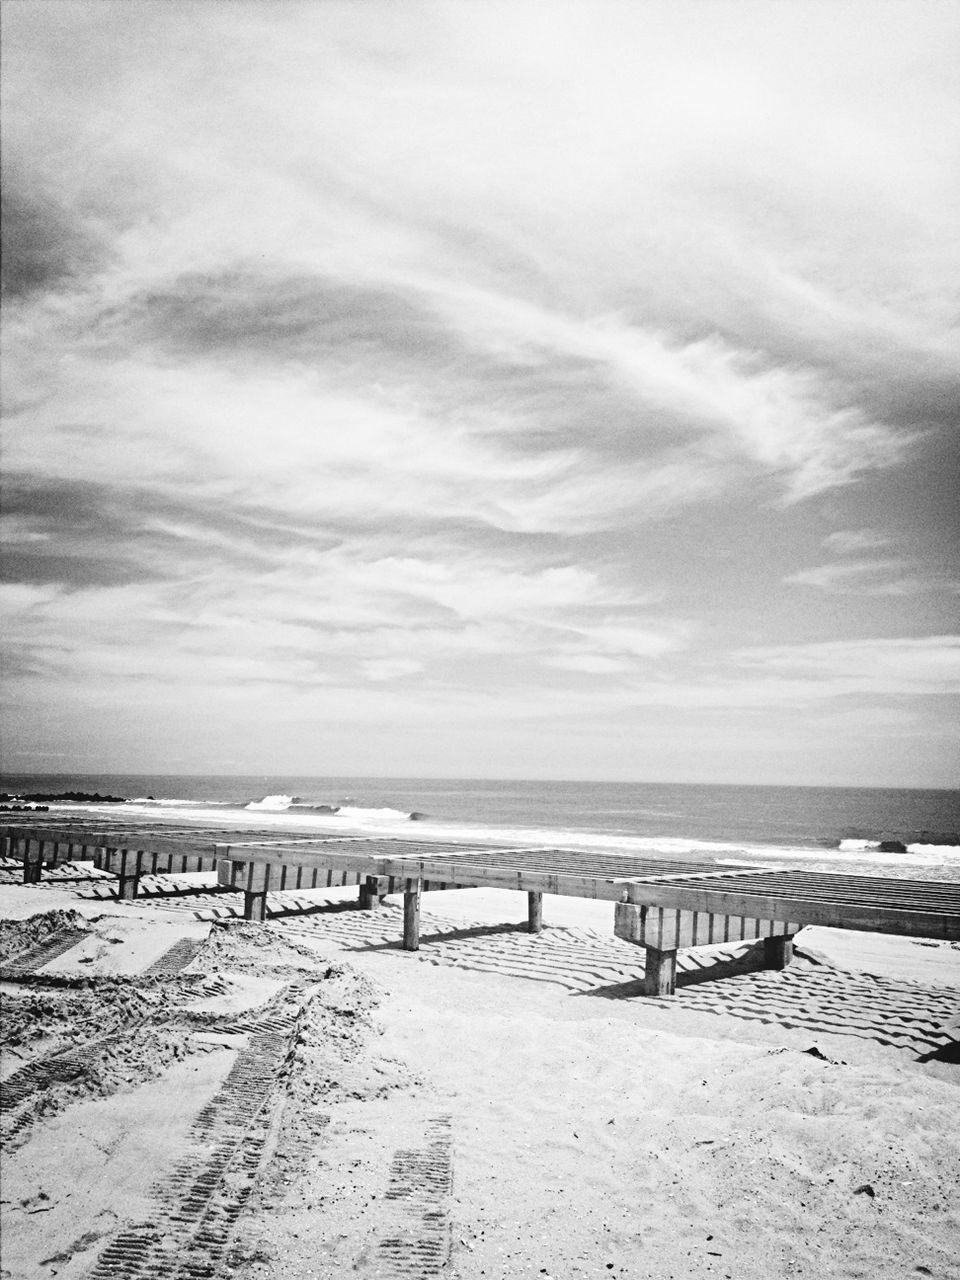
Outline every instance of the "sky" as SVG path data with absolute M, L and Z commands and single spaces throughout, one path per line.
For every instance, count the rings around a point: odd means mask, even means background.
M 931 2 L 609 0 L 212 2 L 205 0 L 6 0 L 2 7 L 3 275 L 3 765 L 7 770 L 536 778 L 953 787 L 960 780 L 959 492 L 960 5 Z

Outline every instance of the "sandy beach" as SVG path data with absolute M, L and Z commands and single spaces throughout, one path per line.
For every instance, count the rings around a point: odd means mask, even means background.
M 391 899 L 375 914 L 355 909 L 353 891 L 315 891 L 270 902 L 286 912 L 264 926 L 240 922 L 233 895 L 207 893 L 203 876 L 185 878 L 175 896 L 148 884 L 137 902 L 118 903 L 105 880 L 54 873 L 41 886 L 1 888 L 3 992 L 3 1277 L 227 1275 L 266 1280 L 307 1277 L 633 1277 L 956 1277 L 960 1135 L 960 947 L 817 929 L 798 934 L 798 957 L 786 972 L 743 971 L 743 947 L 686 956 L 677 998 L 653 1001 L 638 995 L 643 951 L 613 937 L 609 905 L 548 897 L 541 935 L 522 929 L 523 897 L 486 889 L 428 896 L 419 953 L 400 950 L 400 907 Z

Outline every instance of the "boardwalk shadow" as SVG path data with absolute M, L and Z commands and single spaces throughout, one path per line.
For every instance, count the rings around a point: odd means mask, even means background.
M 359 910 L 357 902 L 352 901 L 328 901 L 303 905 L 292 905 L 286 908 L 272 908 L 268 915 L 269 920 L 321 916 L 334 916 L 346 913 L 355 913 Z
M 681 990 L 704 983 L 711 983 L 742 974 L 756 972 L 763 968 L 762 950 L 751 946 L 748 950 L 735 954 L 707 954 L 687 953 L 680 958 L 676 977 L 676 988 Z M 598 987 L 577 994 L 587 997 L 619 1000 L 644 996 L 644 982 L 641 977 L 627 982 Z
M 583 930 L 548 926 L 540 935 L 530 935 L 525 923 L 447 925 L 435 919 L 424 921 L 420 951 L 405 954 L 412 961 L 555 985 L 575 996 L 636 1002 L 639 1007 L 660 1008 L 681 1030 L 686 1014 L 706 1014 L 779 1028 L 867 1040 L 902 1051 L 915 1060 L 950 1062 L 956 1035 L 957 991 L 835 969 L 801 953 L 787 970 L 762 969 L 762 949 L 750 944 L 733 944 L 720 951 L 685 952 L 680 956 L 676 998 L 654 1000 L 643 995 L 643 950 L 625 941 Z M 399 912 L 387 910 L 372 917 L 362 912 L 347 912 L 325 921 L 321 927 L 346 951 L 389 954 L 401 952 Z
M 676 997 L 664 1000 L 643 996 L 643 949 L 610 935 L 549 924 L 541 934 L 529 934 L 526 922 L 488 923 L 453 921 L 423 914 L 420 951 L 402 951 L 402 909 L 389 903 L 374 913 L 360 908 L 355 900 L 323 900 L 287 893 L 269 896 L 270 918 L 314 941 L 328 941 L 346 952 L 402 957 L 406 963 L 424 963 L 556 986 L 572 995 L 636 1003 L 638 1008 L 656 1009 L 681 1031 L 687 1014 L 703 1014 L 816 1034 L 859 1038 L 900 1050 L 914 1060 L 945 1065 L 957 1062 L 957 1014 L 960 996 L 954 987 L 934 987 L 833 968 L 800 951 L 790 968 L 777 972 L 759 968 L 759 951 L 749 944 L 731 944 L 720 951 L 684 952 L 679 958 Z M 199 887 L 194 893 L 149 893 L 146 898 L 165 898 L 165 908 L 185 911 L 202 920 L 241 916 L 243 896 L 235 892 L 205 892 Z M 107 895 L 106 885 L 89 883 L 74 890 L 80 897 Z
M 819 965 L 801 957 L 786 971 L 763 970 L 750 956 L 740 956 L 727 963 L 700 967 L 677 977 L 678 997 L 650 1002 L 681 1014 L 694 1012 L 825 1035 L 867 1040 L 903 1052 L 919 1062 L 958 1062 L 955 1023 L 958 991 L 878 977 Z M 641 983 L 628 983 L 583 994 L 621 999 L 642 995 Z
M 430 933 L 420 933 L 420 945 L 428 947 L 432 944 L 448 945 L 483 938 L 495 937 L 519 933 L 528 934 L 526 924 L 499 924 L 495 925 L 480 925 L 440 930 Z M 360 952 L 372 952 L 403 949 L 402 938 L 393 938 L 389 940 L 377 942 L 365 942 L 352 945 L 347 945 L 345 949 Z

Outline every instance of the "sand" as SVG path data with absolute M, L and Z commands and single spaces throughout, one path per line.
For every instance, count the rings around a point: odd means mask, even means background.
M 542 935 L 523 931 L 524 898 L 486 889 L 427 897 L 418 954 L 399 949 L 400 909 L 394 901 L 373 915 L 352 908 L 353 892 L 322 891 L 270 900 L 272 908 L 311 908 L 258 926 L 235 921 L 237 901 L 193 883 L 190 893 L 117 903 L 102 880 L 0 888 L 1 917 L 28 922 L 39 912 L 61 911 L 64 951 L 23 974 L 4 961 L 3 1275 L 11 1277 L 176 1275 L 185 1266 L 247 1280 L 310 1277 L 575 1277 L 692 1278 L 960 1276 L 960 1064 L 960 947 L 818 929 L 801 933 L 796 963 L 783 973 L 745 971 L 743 947 L 686 957 L 677 998 L 653 1002 L 637 994 L 643 952 L 613 937 L 609 905 L 548 898 Z

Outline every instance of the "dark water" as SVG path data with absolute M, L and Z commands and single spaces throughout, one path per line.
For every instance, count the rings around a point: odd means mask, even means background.
M 597 844 L 600 838 L 612 847 L 633 847 L 637 841 L 737 847 L 758 845 L 781 850 L 837 850 L 842 841 L 873 844 L 892 839 L 910 845 L 956 846 L 960 840 L 960 795 L 959 791 L 573 782 L 230 776 L 122 775 L 5 775 L 0 775 L 0 789 L 11 793 L 81 791 L 107 793 L 140 802 L 125 807 L 125 818 L 143 810 L 161 816 L 210 809 L 227 813 L 273 797 L 257 814 L 262 821 L 336 824 L 381 830 L 409 824 L 409 814 L 418 814 L 417 835 L 443 834 L 450 838 L 496 838 L 506 832 L 526 832 L 531 840 Z M 340 810 L 334 817 L 322 812 L 323 807 Z

